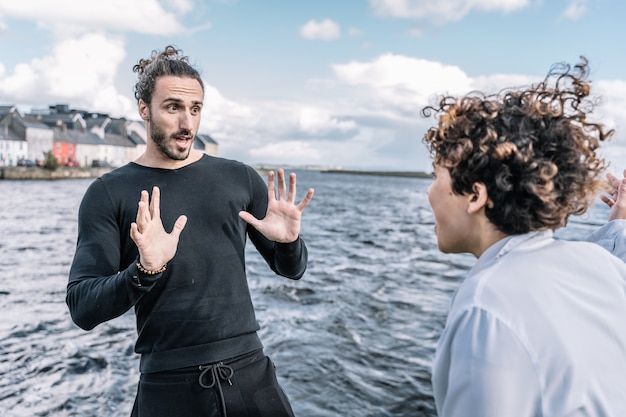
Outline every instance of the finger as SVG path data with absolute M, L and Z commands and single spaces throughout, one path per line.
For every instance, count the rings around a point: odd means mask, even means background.
M 293 204 L 295 202 L 296 194 L 296 174 L 292 172 L 289 176 L 289 191 L 287 199 L 289 203 Z
M 612 207 L 614 204 L 614 200 L 611 199 L 604 195 L 600 195 L 601 202 L 602 200 L 608 207 Z
M 257 219 L 251 214 L 245 211 L 240 211 L 239 213 L 239 217 L 247 223 L 251 225 L 256 228 L 260 223 L 261 222 Z
M 303 199 L 297 206 L 298 209 L 301 213 L 306 208 L 312 199 L 314 194 L 314 190 L 315 189 L 311 188 L 307 191 L 307 193 Z
M 138 240 L 141 238 L 141 234 L 139 233 L 137 223 L 133 222 L 132 224 L 131 222 L 130 235 L 132 240 L 137 244 L 138 244 Z
M 176 221 L 172 230 L 171 235 L 177 239 L 178 239 L 187 222 L 187 216 L 183 215 L 181 215 Z
M 626 199 L 622 197 L 626 194 L 626 184 L 624 181 L 620 186 L 617 191 L 616 191 L 611 195 L 613 204 L 618 204 L 620 207 L 624 207 L 626 204 Z
M 620 181 L 619 182 L 618 186 L 616 187 L 617 189 L 618 194 L 625 192 L 626 192 L 626 177 Z
M 268 174 L 268 193 L 269 201 L 275 200 L 276 199 L 275 188 L 274 179 L 275 175 L 274 171 L 269 171 Z
M 140 201 L 143 202 L 146 207 L 149 205 L 149 200 L 150 198 L 149 194 L 147 190 L 142 190 L 141 194 Z
M 147 211 L 148 203 L 148 193 L 144 189 L 141 193 L 141 198 L 138 204 L 138 209 L 136 219 L 137 226 L 139 231 L 141 232 L 147 223 L 150 219 L 148 209 Z
M 280 200 L 286 200 L 286 185 L 284 173 L 284 171 L 281 167 L 281 169 L 278 169 L 278 196 Z
M 611 187 L 614 189 L 618 187 L 619 187 L 620 180 L 614 175 L 611 173 L 607 173 L 606 177 Z
M 150 204 L 150 211 L 151 219 L 160 219 L 160 191 L 159 187 L 155 186 L 154 186 L 152 190 L 152 196 Z

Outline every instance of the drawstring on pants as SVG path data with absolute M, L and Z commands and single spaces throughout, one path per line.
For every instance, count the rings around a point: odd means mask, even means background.
M 223 414 L 224 417 L 227 417 L 226 407 L 220 380 L 221 381 L 227 381 L 232 386 L 231 378 L 233 377 L 234 371 L 230 366 L 223 364 L 223 361 L 216 364 L 203 366 L 199 366 L 199 368 L 202 372 L 199 377 L 199 382 L 200 386 L 206 389 L 209 389 L 217 386 Z M 209 383 L 205 384 L 203 380 L 207 373 L 209 373 Z

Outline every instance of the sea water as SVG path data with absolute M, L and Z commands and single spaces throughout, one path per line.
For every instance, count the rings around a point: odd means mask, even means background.
M 433 217 L 425 195 L 430 180 L 422 179 L 298 171 L 298 200 L 310 186 L 317 192 L 304 214 L 301 234 L 309 250 L 309 269 L 299 282 L 274 276 L 250 244 L 246 253 L 250 287 L 266 353 L 276 362 L 278 378 L 299 417 L 436 416 L 430 381 L 431 363 L 438 337 L 444 325 L 449 298 L 475 260 L 470 255 L 445 255 L 437 251 Z M 129 416 L 138 380 L 138 358 L 133 349 L 136 333 L 132 311 L 86 332 L 72 324 L 65 302 L 65 288 L 76 241 L 78 205 L 92 179 L 45 181 L 0 181 L 0 415 L 7 417 L 59 416 L 92 417 Z M 571 219 L 568 227 L 558 233 L 560 238 L 581 239 L 605 221 L 609 210 L 599 203 L 584 217 Z

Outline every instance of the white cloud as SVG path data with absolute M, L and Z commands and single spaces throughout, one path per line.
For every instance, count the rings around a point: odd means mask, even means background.
M 354 62 L 333 66 L 337 79 L 314 85 L 331 93 L 325 100 L 311 101 L 259 102 L 244 105 L 227 100 L 216 91 L 208 93 L 205 103 L 206 117 L 211 120 L 211 131 L 220 143 L 221 152 L 228 156 L 256 163 L 298 163 L 302 164 L 387 169 L 427 169 L 428 161 L 420 138 L 432 121 L 423 118 L 418 114 L 432 95 L 446 93 L 465 93 L 473 87 L 473 80 L 457 67 L 404 56 L 387 54 L 368 62 Z
M 611 128 L 617 128 L 624 136 L 624 142 L 626 142 L 626 81 L 622 80 L 598 80 L 592 84 L 592 93 L 599 95 L 602 101 L 600 106 L 598 106 L 596 110 L 605 124 Z
M 348 120 L 342 121 L 333 116 L 326 110 L 318 108 L 306 107 L 300 109 L 299 126 L 300 130 L 308 134 L 319 135 L 330 135 L 336 132 L 347 132 L 355 130 L 357 126 L 352 120 Z
M 424 35 L 424 30 L 420 28 L 416 27 L 412 27 L 414 28 L 409 29 L 407 33 L 409 37 L 418 38 L 422 38 Z
M 355 133 L 357 127 L 355 122 L 344 117 L 338 116 L 331 103 L 327 102 L 317 103 L 302 101 L 263 102 L 245 103 L 238 102 L 228 99 L 215 87 L 205 81 L 205 96 L 201 129 L 219 137 L 243 144 L 249 144 L 251 140 L 259 144 L 280 138 L 287 139 L 291 138 L 310 139 L 316 140 L 328 137 L 345 137 Z
M 314 143 L 299 141 L 282 141 L 278 142 L 274 142 L 258 147 L 253 147 L 248 154 L 259 163 L 286 163 L 289 161 L 301 161 L 308 164 L 317 164 L 321 162 L 321 148 L 318 143 Z
M 78 32 L 104 30 L 164 35 L 181 32 L 187 28 L 178 21 L 176 14 L 166 11 L 157 0 L 137 0 L 129 1 L 125 0 L 91 1 L 61 0 L 19 0 L 17 1 L 4 1 L 0 3 L 0 16 L 21 19 L 37 21 L 40 25 L 67 33 L 69 29 Z M 188 12 L 193 4 L 186 0 L 178 0 L 170 6 L 180 13 Z
M 594 116 L 594 120 L 600 121 L 609 128 L 615 129 L 614 135 L 605 143 L 600 148 L 600 152 L 607 160 L 611 162 L 610 171 L 617 175 L 621 175 L 626 167 L 626 81 L 622 80 L 598 80 L 592 84 L 592 93 L 600 96 L 602 100 L 600 105 L 595 109 Z
M 369 128 L 362 131 L 349 141 L 334 140 L 330 138 L 322 141 L 310 142 L 287 140 L 276 140 L 263 144 L 252 143 L 249 152 L 239 154 L 241 159 L 246 159 L 252 163 L 283 164 L 295 163 L 302 165 L 366 169 L 413 170 L 426 169 L 429 162 L 424 163 L 420 158 L 418 148 L 422 147 L 418 134 L 409 135 L 403 141 L 398 139 L 397 132 L 392 129 Z M 397 148 L 397 153 L 389 153 L 385 148 Z
M 429 162 L 420 138 L 434 121 L 420 116 L 420 110 L 441 94 L 461 95 L 475 89 L 494 92 L 506 87 L 527 85 L 541 80 L 518 74 L 490 74 L 471 78 L 459 67 L 403 55 L 385 54 L 368 61 L 354 61 L 332 66 L 335 78 L 315 83 L 312 90 L 322 95 L 276 101 L 236 101 L 226 97 L 217 88 L 205 81 L 205 98 L 201 131 L 210 134 L 219 142 L 221 155 L 251 163 L 302 164 L 379 169 L 428 169 Z M 35 104 L 43 106 L 60 102 L 69 103 L 74 107 L 132 117 L 136 115 L 136 107 L 131 95 L 118 93 L 114 82 L 125 55 L 125 44 L 121 39 L 91 33 L 58 43 L 48 55 L 19 64 L 8 71 L 0 62 L 0 97 L 14 104 Z M 619 133 L 626 130 L 626 81 L 593 81 L 594 92 L 605 97 L 605 102 L 597 114 Z M 626 137 L 617 136 L 602 149 L 617 167 L 626 167 Z
M 467 89 L 470 82 L 469 78 L 460 68 L 422 59 L 393 54 L 385 54 L 370 62 L 358 62 L 354 61 L 347 64 L 333 65 L 333 70 L 339 79 L 351 85 L 369 85 L 377 88 L 381 88 L 401 86 L 424 95 L 445 91 L 450 91 L 454 92 Z
M 333 40 L 341 37 L 341 30 L 339 25 L 330 19 L 326 19 L 318 23 L 316 20 L 311 20 L 301 27 L 299 32 L 301 38 L 312 40 Z
M 247 136 L 243 135 L 243 132 L 251 131 L 258 122 L 259 115 L 257 109 L 226 99 L 218 89 L 204 80 L 205 90 L 202 123 L 200 127 L 201 131 L 211 132 L 211 135 L 227 138 L 233 141 L 246 140 Z
M 428 96 L 436 90 L 447 89 L 456 84 L 454 89 L 467 90 L 472 81 L 458 68 L 402 56 L 384 55 L 370 62 L 354 62 L 333 67 L 338 79 L 315 83 L 318 90 L 323 89 L 331 93 L 326 99 L 314 101 L 310 99 L 278 102 L 237 103 L 224 98 L 214 87 L 207 88 L 203 123 L 220 144 L 220 152 L 225 156 L 254 163 L 286 164 L 293 163 L 313 165 L 387 169 L 428 169 L 428 162 L 420 139 L 430 122 L 418 115 Z
M 473 79 L 472 85 L 472 89 L 483 92 L 487 94 L 496 93 L 503 89 L 506 89 L 520 87 L 526 87 L 534 83 L 540 82 L 544 79 L 520 74 L 492 74 L 490 75 L 479 76 Z
M 170 0 L 164 3 L 165 7 L 172 9 L 176 13 L 181 14 L 185 14 L 193 10 L 194 6 L 194 0 Z
M 364 34 L 363 31 L 357 28 L 349 28 L 348 31 L 348 36 L 353 37 L 358 37 L 363 35 Z
M 433 19 L 438 22 L 458 21 L 473 10 L 480 11 L 491 12 L 495 11 L 508 12 L 523 8 L 529 5 L 532 0 L 440 0 L 436 1 L 428 0 L 370 0 L 370 7 L 376 15 L 387 17 L 418 19 Z
M 562 17 L 569 20 L 578 20 L 583 17 L 587 10 L 587 0 L 571 0 L 570 3 L 564 12 L 563 11 Z
M 114 85 L 118 67 L 125 56 L 124 44 L 121 40 L 108 38 L 98 34 L 87 34 L 78 38 L 66 40 L 56 45 L 50 55 L 33 59 L 29 62 L 16 65 L 13 74 L 7 74 L 5 70 L 0 72 L 0 94 L 7 100 L 44 106 L 61 101 L 70 103 L 76 107 L 82 107 L 96 111 L 107 112 L 116 115 L 126 115 L 131 111 L 132 103 L 128 97 L 117 92 Z
M 358 86 L 361 93 L 353 92 L 355 94 L 362 94 L 364 102 L 372 109 L 379 111 L 392 112 L 398 116 L 402 113 L 407 117 L 414 117 L 424 105 L 428 104 L 433 95 L 466 93 L 472 86 L 472 81 L 460 68 L 435 62 L 394 54 L 385 54 L 370 62 L 352 62 L 345 64 L 332 66 L 336 76 L 341 81 L 351 86 Z

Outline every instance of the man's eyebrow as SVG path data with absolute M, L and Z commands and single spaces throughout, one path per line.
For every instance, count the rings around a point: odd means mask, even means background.
M 184 103 L 184 100 L 180 98 L 172 97 L 167 97 L 161 102 L 164 103 L 168 103 L 172 102 L 177 103 Z M 203 105 L 203 101 L 199 100 L 194 100 L 193 102 L 192 100 L 192 105 Z
M 179 98 L 171 97 L 167 97 L 162 100 L 162 103 L 174 102 L 177 103 L 183 102 L 183 100 Z

